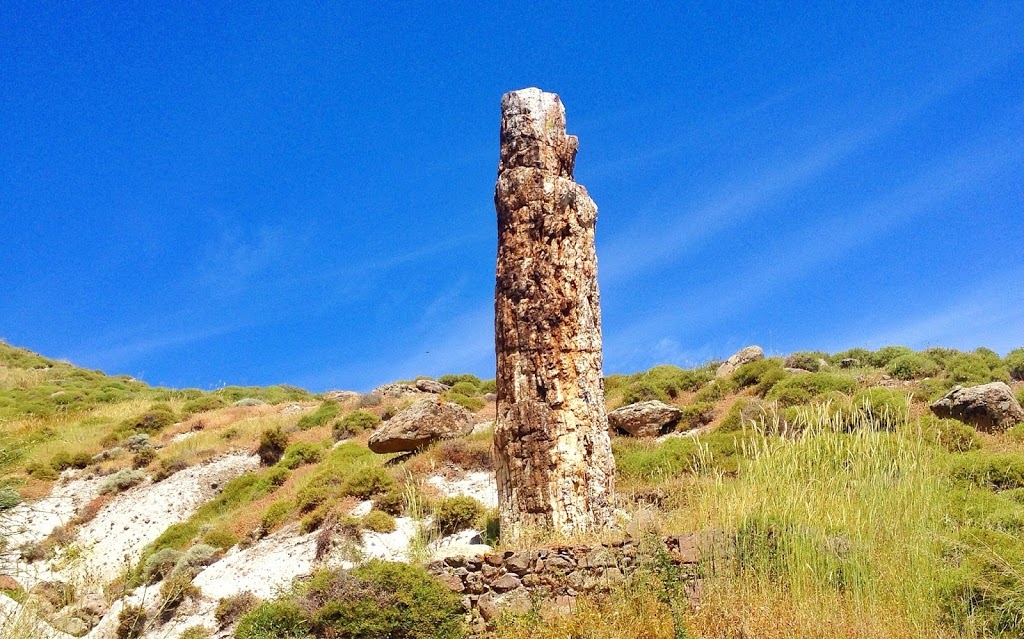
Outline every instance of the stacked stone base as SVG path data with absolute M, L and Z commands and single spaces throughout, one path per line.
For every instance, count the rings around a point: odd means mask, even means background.
M 502 611 L 525 612 L 535 605 L 548 612 L 557 611 L 568 612 L 573 609 L 577 596 L 605 593 L 633 572 L 651 562 L 653 553 L 659 550 L 656 545 L 650 549 L 650 543 L 634 539 L 593 546 L 561 546 L 536 550 L 510 551 L 470 557 L 451 557 L 430 563 L 428 570 L 440 579 L 454 592 L 463 596 L 463 601 L 476 629 L 497 618 Z M 693 593 L 699 581 L 698 566 L 708 536 L 695 533 L 661 539 L 664 551 L 661 556 L 677 568 L 681 577 Z

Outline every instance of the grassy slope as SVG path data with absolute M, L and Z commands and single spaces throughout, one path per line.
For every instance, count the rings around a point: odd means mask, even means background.
M 644 626 L 649 637 L 676 636 L 683 623 L 692 637 L 994 636 L 1022 619 L 1020 532 L 1024 527 L 1024 510 L 1011 467 L 1024 464 L 1024 446 L 1015 434 L 961 436 L 980 444 L 981 451 L 951 452 L 945 425 L 927 416 L 926 402 L 953 384 L 1007 379 L 1006 364 L 984 352 L 965 354 L 937 350 L 924 354 L 882 350 L 824 356 L 834 364 L 831 372 L 808 376 L 784 372 L 779 361 L 751 367 L 728 380 L 711 382 L 713 366 L 687 371 L 666 365 L 632 376 L 611 376 L 606 383 L 610 408 L 630 399 L 660 398 L 685 408 L 709 432 L 659 443 L 615 438 L 620 494 L 626 511 L 651 510 L 661 533 L 710 528 L 721 530 L 738 551 L 710 567 L 701 607 L 689 609 L 681 592 L 654 586 L 660 579 L 627 583 L 615 603 L 584 602 L 576 615 L 552 621 L 528 615 L 502 625 L 498 636 L 623 636 L 621 628 Z M 157 454 L 142 466 L 149 473 L 169 472 L 231 450 L 255 450 L 264 431 L 281 427 L 292 446 L 317 451 L 299 463 L 285 461 L 237 480 L 190 521 L 172 529 L 150 549 L 182 548 L 207 539 L 212 528 L 224 538 L 252 539 L 292 520 L 312 529 L 330 517 L 340 518 L 360 490 L 355 478 L 387 474 L 375 497 L 400 509 L 418 491 L 420 502 L 438 498 L 421 481 L 427 474 L 490 468 L 488 435 L 446 443 L 388 466 L 365 449 L 366 432 L 332 452 L 332 425 L 356 408 L 355 401 L 343 406 L 338 416 L 304 430 L 296 429 L 300 415 L 282 415 L 278 406 L 233 407 L 240 397 L 262 397 L 271 403 L 314 398 L 294 388 L 226 389 L 212 393 L 151 388 L 138 382 L 80 369 L 0 344 L 0 471 L 27 497 L 46 493 L 52 480 L 29 477 L 26 470 L 49 464 L 62 453 L 95 453 L 121 444 L 133 431 L 124 422 L 165 403 L 179 421 L 152 434 Z M 86 471 L 106 473 L 134 464 L 132 454 L 121 454 Z M 489 385 L 461 377 L 476 388 L 460 387 L 476 407 Z M 400 407 L 402 401 L 389 400 L 363 408 L 379 416 Z M 858 368 L 840 371 L 835 365 L 848 354 L 863 360 Z M 895 387 L 876 396 L 864 392 L 879 383 Z M 996 491 L 991 476 L 1009 475 Z M 480 418 L 493 415 L 493 403 L 480 410 Z M 175 443 L 175 434 L 198 432 Z

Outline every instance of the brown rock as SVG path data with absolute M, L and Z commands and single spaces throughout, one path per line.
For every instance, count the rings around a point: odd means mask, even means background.
M 716 372 L 716 378 L 728 378 L 741 366 L 748 363 L 759 360 L 764 358 L 764 352 L 762 348 L 756 345 L 743 348 L 719 366 Z
M 636 437 L 656 437 L 674 428 L 679 422 L 682 416 L 682 410 L 659 401 L 653 400 L 631 404 L 611 411 L 608 415 L 609 426 L 616 431 Z
M 452 574 L 438 574 L 438 579 L 448 587 L 453 592 L 458 593 L 462 593 L 465 589 L 462 579 Z
M 933 413 L 940 417 L 956 419 L 972 425 L 981 430 L 991 432 L 1001 432 L 1024 420 L 1024 411 L 1008 385 L 1003 382 L 993 382 L 987 384 L 971 387 L 956 386 L 942 398 L 933 403 L 930 407 Z
M 450 389 L 448 386 L 434 380 L 428 379 L 420 379 L 415 381 L 415 386 L 417 390 L 424 392 L 435 394 L 440 394 L 445 392 Z
M 507 572 L 506 574 L 493 581 L 491 584 L 491 588 L 498 593 L 504 593 L 513 590 L 521 585 L 521 579 L 515 575 Z
M 551 530 L 568 535 L 601 529 L 611 521 L 614 498 L 614 469 L 603 397 L 601 332 L 594 238 L 597 209 L 584 188 L 572 181 L 578 139 L 565 133 L 565 111 L 557 95 L 531 88 L 506 94 L 502 100 L 501 147 L 495 202 L 498 218 L 498 247 L 495 312 L 497 371 L 497 414 L 494 433 L 501 528 L 511 539 L 528 530 Z
M 518 575 L 522 575 L 529 571 L 532 564 L 532 558 L 530 552 L 519 552 L 512 555 L 505 559 L 505 566 L 507 570 Z
M 423 398 L 402 410 L 380 427 L 369 439 L 368 446 L 375 453 L 391 453 L 417 450 L 442 439 L 449 439 L 467 435 L 472 431 L 473 425 L 471 414 L 459 405 L 430 398 Z

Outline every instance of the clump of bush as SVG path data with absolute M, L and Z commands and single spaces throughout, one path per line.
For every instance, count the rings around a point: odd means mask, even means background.
M 981 443 L 975 430 L 968 425 L 955 420 L 945 419 L 938 419 L 927 416 L 923 420 L 923 435 L 927 440 L 952 453 L 963 453 L 981 448 Z
M 453 388 L 456 385 L 460 383 L 468 383 L 474 388 L 474 392 L 481 386 L 482 380 L 477 376 L 470 374 L 447 374 L 441 376 L 436 380 L 440 383 Z
M 219 628 L 226 628 L 235 622 L 243 615 L 253 610 L 259 603 L 259 599 L 250 591 L 243 591 L 234 595 L 219 599 L 214 614 L 216 620 Z
M 153 433 L 158 432 L 174 424 L 176 420 L 175 416 L 170 407 L 164 404 L 156 404 L 148 411 L 129 419 L 122 423 L 122 427 L 148 433 Z
M 804 370 L 811 372 L 818 372 L 822 367 L 821 362 L 827 360 L 828 355 L 820 352 L 797 352 L 788 356 L 784 361 L 784 366 L 788 368 L 792 368 Z
M 906 397 L 888 388 L 875 387 L 864 389 L 856 393 L 852 400 L 852 408 L 857 417 L 861 420 L 866 420 L 872 424 L 874 428 L 885 430 L 893 430 L 899 425 L 907 421 L 909 414 L 908 402 Z
M 239 540 L 237 536 L 230 530 L 224 527 L 214 527 L 205 533 L 201 539 L 201 543 L 215 548 L 225 552 L 237 544 Z
M 405 504 L 405 499 L 401 490 L 397 486 L 384 493 L 376 495 L 373 499 L 373 503 L 374 509 L 382 511 L 393 516 L 398 516 L 402 514 Z
M 149 556 L 145 561 L 142 574 L 143 578 L 149 583 L 154 583 L 170 575 L 184 556 L 184 552 L 170 548 L 164 548 Z
M 325 425 L 333 419 L 340 413 L 341 409 L 337 402 L 330 400 L 326 400 L 313 412 L 303 416 L 299 420 L 297 425 L 300 430 L 307 430 Z
M 372 560 L 352 570 L 319 570 L 299 586 L 294 598 L 262 604 L 242 618 L 236 632 L 237 639 L 296 638 L 312 636 L 362 638 L 389 637 L 393 639 L 457 639 L 464 636 L 463 616 L 460 599 L 422 568 L 405 564 Z
M 713 403 L 720 400 L 730 393 L 735 392 L 738 388 L 737 383 L 731 379 L 716 379 L 697 391 L 693 398 L 693 403 L 709 402 Z
M 851 395 L 855 390 L 857 385 L 855 380 L 846 376 L 828 373 L 819 372 L 795 375 L 785 378 L 773 386 L 766 396 L 769 399 L 778 401 L 780 405 L 784 407 L 807 403 L 813 398 L 833 391 Z
M 630 376 L 625 384 L 622 400 L 623 405 L 644 401 L 656 400 L 666 402 L 680 396 L 682 392 L 698 390 L 711 379 L 710 373 L 704 369 L 688 370 L 672 365 L 658 365 L 644 372 Z
M 49 465 L 58 472 L 71 468 L 76 469 L 83 469 L 89 466 L 92 462 L 92 455 L 86 452 L 69 453 L 64 450 L 54 455 Z
M 396 531 L 396 523 L 394 518 L 389 514 L 380 510 L 374 509 L 363 517 L 360 523 L 365 528 L 374 532 L 381 533 L 390 533 Z
M 780 381 L 789 375 L 783 368 L 783 363 L 777 358 L 765 358 L 742 365 L 731 375 L 731 380 L 740 388 L 755 386 L 758 394 L 764 396 Z
M 310 636 L 309 625 L 305 616 L 297 604 L 289 601 L 263 602 L 242 617 L 235 631 L 235 639 L 306 639 Z
M 144 472 L 136 469 L 124 469 L 112 475 L 106 479 L 99 489 L 99 494 L 115 494 L 127 490 L 143 481 L 146 476 Z
M 134 605 L 126 605 L 121 611 L 118 616 L 118 624 L 115 631 L 118 639 L 137 639 L 143 635 L 147 627 L 148 621 L 148 616 L 145 610 L 142 606 Z
M 1002 360 L 993 352 L 987 349 L 978 349 L 971 353 L 962 353 L 952 358 L 947 365 L 949 377 L 955 384 L 970 385 L 982 384 L 994 381 L 1009 381 L 1009 375 L 1002 364 Z
M 959 456 L 954 463 L 952 474 L 954 478 L 980 487 L 995 490 L 1006 490 L 1024 487 L 1024 455 L 1015 453 L 993 453 L 981 451 L 975 451 Z
M 940 365 L 931 358 L 919 353 L 908 353 L 892 359 L 886 367 L 886 372 L 897 379 L 908 380 L 934 376 L 940 371 Z
M 483 507 L 476 499 L 466 496 L 455 496 L 442 499 L 436 505 L 434 513 L 434 523 L 441 535 L 449 535 L 473 527 L 483 512 Z
M 288 515 L 294 510 L 295 504 L 289 500 L 279 500 L 268 506 L 261 517 L 260 524 L 262 534 L 267 534 L 271 532 L 287 519 Z
M 204 396 L 188 401 L 184 404 L 181 410 L 182 416 L 186 418 L 199 413 L 218 409 L 228 405 L 224 398 L 214 395 L 204 395 Z
M 1011 350 L 1003 361 L 1003 364 L 1013 380 L 1020 381 L 1024 381 L 1024 347 Z
M 21 503 L 22 499 L 19 493 L 12 487 L 8 485 L 0 486 L 0 512 L 11 509 Z
M 483 408 L 487 404 L 482 398 L 475 396 L 469 396 L 462 393 L 458 392 L 453 389 L 445 392 L 441 397 L 445 400 L 459 405 L 471 412 L 475 412 Z
M 356 410 L 347 414 L 335 423 L 332 430 L 333 438 L 337 441 L 357 435 L 367 430 L 373 429 L 381 422 L 381 418 L 375 414 L 371 412 L 363 410 Z
M 287 447 L 279 464 L 287 469 L 294 469 L 303 465 L 317 463 L 323 458 L 323 447 L 317 444 L 310 442 L 297 442 Z
M 166 618 L 170 617 L 185 600 L 198 597 L 200 593 L 199 589 L 192 583 L 192 575 L 183 571 L 172 575 L 163 581 L 159 594 L 160 610 Z
M 682 408 L 682 417 L 676 427 L 676 431 L 686 431 L 702 427 L 711 423 L 715 416 L 715 405 L 708 402 L 700 402 Z
M 261 461 L 264 465 L 272 465 L 277 463 L 285 453 L 288 445 L 288 436 L 279 425 L 265 430 L 261 433 L 259 445 L 256 451 Z
M 386 472 L 383 468 L 374 466 L 366 466 L 353 473 L 343 485 L 343 494 L 365 499 L 369 499 L 375 495 L 385 493 L 396 488 L 398 484 L 393 477 Z
M 913 350 L 904 346 L 886 346 L 870 354 L 867 358 L 867 362 L 872 366 L 879 368 L 885 368 L 895 359 L 902 356 L 913 354 Z

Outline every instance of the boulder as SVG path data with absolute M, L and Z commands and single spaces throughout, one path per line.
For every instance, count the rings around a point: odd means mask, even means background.
M 431 379 L 420 379 L 415 381 L 415 387 L 420 391 L 435 394 L 440 394 L 449 390 L 449 386 L 446 385 Z
M 672 428 L 680 421 L 683 413 L 680 409 L 655 400 L 631 404 L 617 409 L 608 414 L 609 428 L 614 432 L 622 432 L 637 437 L 655 437 Z
M 716 378 L 728 378 L 741 366 L 748 363 L 759 360 L 764 359 L 764 350 L 760 347 L 755 345 L 743 348 L 720 365 L 716 372 Z
M 840 361 L 840 367 L 845 369 L 859 367 L 861 366 L 861 361 L 856 358 L 845 358 Z
M 372 451 L 380 454 L 413 451 L 424 447 L 436 441 L 468 435 L 473 429 L 472 415 L 465 409 L 454 403 L 440 401 L 434 398 L 422 398 L 400 411 L 378 429 L 370 438 L 368 446 Z
M 1014 396 L 1010 387 L 1005 382 L 994 382 L 972 387 L 956 386 L 943 397 L 931 405 L 932 412 L 939 417 L 956 419 L 984 431 L 994 432 L 1003 431 L 1024 420 L 1024 410 Z
M 348 401 L 357 399 L 360 397 L 360 393 L 354 391 L 344 390 L 329 390 L 324 393 L 324 399 L 334 401 L 340 403 L 344 403 Z
M 382 397 L 399 399 L 420 393 L 415 385 L 404 383 L 392 383 L 380 386 L 372 390 L 370 394 L 375 394 Z

